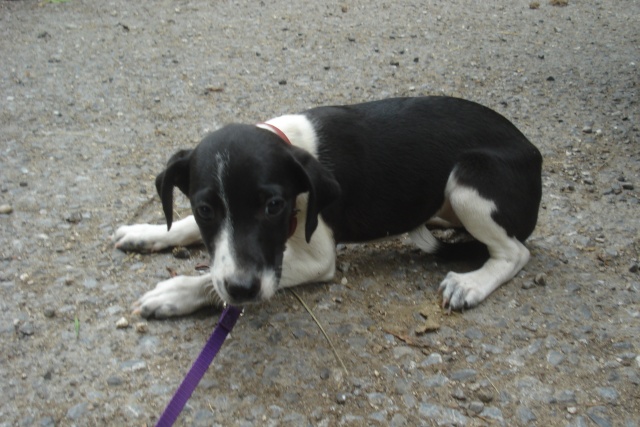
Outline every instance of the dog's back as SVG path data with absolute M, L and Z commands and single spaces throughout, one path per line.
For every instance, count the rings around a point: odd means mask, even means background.
M 417 98 L 396 98 L 353 105 L 315 108 L 302 113 L 313 123 L 318 139 L 317 159 L 333 173 L 342 190 L 342 198 L 321 213 L 331 227 L 337 241 L 364 241 L 401 233 L 417 227 L 441 208 L 445 199 L 444 189 L 454 168 L 459 182 L 473 187 L 482 195 L 495 201 L 501 206 L 500 200 L 505 199 L 505 204 L 496 220 L 511 234 L 525 241 L 535 226 L 541 193 L 541 155 L 534 145 L 508 120 L 495 111 L 474 102 L 450 97 L 421 97 Z M 514 203 L 520 207 L 515 213 L 510 208 Z M 344 217 L 355 219 L 347 224 L 343 222 Z M 509 218 L 514 214 L 519 218 L 515 222 Z

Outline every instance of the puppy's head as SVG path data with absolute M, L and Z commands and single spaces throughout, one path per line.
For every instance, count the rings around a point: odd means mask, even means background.
M 233 304 L 253 302 L 268 298 L 277 290 L 286 242 L 290 236 L 295 214 L 296 198 L 302 193 L 309 193 L 305 223 L 305 239 L 309 243 L 318 224 L 318 214 L 338 197 L 340 189 L 334 177 L 310 154 L 296 147 L 288 145 L 273 133 L 250 125 L 230 125 L 206 136 L 194 150 L 181 150 L 171 157 L 165 170 L 156 177 L 156 186 L 161 199 L 168 227 L 172 225 L 173 199 L 173 188 L 178 187 L 190 200 L 192 210 L 211 259 L 210 269 L 214 288 L 223 301 Z

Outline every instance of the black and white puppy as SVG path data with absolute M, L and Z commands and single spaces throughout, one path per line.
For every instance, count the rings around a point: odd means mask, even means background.
M 450 272 L 440 284 L 444 307 L 459 309 L 476 306 L 498 287 L 515 276 L 531 257 L 522 242 L 532 233 L 536 224 L 541 196 L 541 154 L 515 126 L 495 111 L 470 101 L 448 97 L 393 98 L 347 106 L 318 107 L 299 114 L 282 116 L 257 125 L 230 124 L 206 136 L 195 149 L 178 151 L 155 181 L 168 226 L 143 224 L 119 227 L 112 238 L 121 250 L 151 251 L 203 241 L 211 257 L 209 274 L 195 277 L 179 276 L 160 283 L 136 302 L 136 311 L 143 316 L 167 317 L 187 314 L 214 302 L 213 295 L 230 304 L 243 304 L 268 299 L 279 289 L 305 283 L 331 280 L 335 272 L 336 242 L 366 242 L 407 232 L 418 247 L 430 254 L 453 255 L 469 247 L 439 242 L 426 226 L 464 227 L 486 254 L 487 261 L 478 270 L 463 274 Z M 173 187 L 177 187 L 190 198 L 193 215 L 173 223 Z

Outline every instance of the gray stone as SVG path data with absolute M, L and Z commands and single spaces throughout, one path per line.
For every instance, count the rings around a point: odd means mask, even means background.
M 467 417 L 457 410 L 429 403 L 422 403 L 419 407 L 419 414 L 423 417 L 434 421 L 438 425 L 448 425 L 465 426 L 469 421 Z
M 364 423 L 364 418 L 361 416 L 353 414 L 346 414 L 341 418 L 340 423 L 342 425 L 360 425 Z M 302 423 L 296 423 L 296 425 L 302 425 Z
M 67 410 L 66 417 L 72 420 L 76 421 L 83 417 L 87 412 L 89 404 L 86 402 L 82 402 L 73 406 Z
M 587 410 L 587 415 L 591 421 L 592 421 L 599 427 L 613 427 L 613 425 L 605 407 L 599 406 L 595 406 L 597 407 L 592 407 Z
M 386 408 L 391 407 L 393 403 L 387 395 L 383 393 L 374 392 L 367 394 L 368 404 L 374 408 L 378 408 L 382 407 Z
M 443 360 L 442 356 L 438 353 L 432 353 L 419 365 L 423 367 L 424 367 L 436 364 L 440 364 L 444 361 Z
M 477 371 L 473 369 L 463 369 L 453 372 L 450 376 L 451 380 L 454 381 L 466 381 L 474 379 L 477 375 Z
M 547 362 L 554 366 L 558 366 L 561 362 L 562 363 L 565 358 L 565 356 L 561 353 L 557 351 L 553 350 L 547 353 Z
M 368 419 L 375 421 L 382 424 L 386 424 L 388 414 L 386 410 L 384 410 L 380 411 L 374 412 L 368 415 Z
M 500 354 L 504 351 L 503 350 L 502 348 L 495 345 L 490 344 L 486 343 L 481 343 L 481 348 L 484 352 L 494 354 Z
M 35 330 L 33 324 L 30 322 L 26 322 L 19 327 L 19 332 L 24 336 L 30 336 L 34 334 Z
M 576 395 L 574 391 L 570 390 L 562 390 L 558 392 L 553 396 L 553 400 L 558 403 L 566 404 L 571 403 L 576 403 Z
M 528 408 L 524 406 L 520 405 L 517 409 L 516 411 L 516 415 L 519 421 L 523 424 L 527 424 L 535 422 L 537 418 L 533 412 Z
M 596 388 L 597 393 L 601 396 L 601 397 L 609 402 L 614 403 L 618 400 L 619 396 L 619 395 L 615 388 L 611 387 L 600 387 Z
M 489 419 L 494 420 L 499 423 L 503 423 L 504 421 L 503 417 L 502 412 L 499 408 L 493 407 L 485 407 L 483 411 L 480 414 L 480 416 L 486 419 Z
M 146 364 L 147 363 L 142 360 L 129 360 L 120 363 L 120 367 L 122 371 L 127 372 L 134 372 L 146 369 Z
M 472 340 L 479 340 L 483 338 L 483 334 L 479 329 L 475 328 L 470 328 L 465 331 L 464 335 L 468 338 Z
M 454 389 L 451 395 L 454 399 L 462 401 L 464 401 L 466 400 L 466 396 L 461 388 L 458 387 Z
M 417 402 L 416 397 L 409 393 L 406 393 L 402 395 L 401 399 L 404 405 L 408 408 L 414 408 L 417 404 Z
M 395 359 L 400 359 L 406 356 L 410 355 L 414 356 L 416 354 L 414 349 L 408 346 L 398 346 L 393 348 L 393 354 Z
M 571 423 L 567 424 L 567 427 L 589 427 L 589 425 L 584 417 L 579 416 L 575 418 Z
M 41 427 L 55 427 L 55 419 L 51 416 L 44 416 L 46 417 L 41 418 L 38 425 Z
M 399 413 L 396 413 L 392 418 L 389 425 L 391 427 L 403 427 L 408 425 L 408 422 L 405 416 Z
M 107 384 L 110 386 L 118 386 L 122 384 L 123 382 L 122 378 L 114 375 L 107 378 Z
M 449 379 L 443 375 L 439 374 L 426 378 L 424 382 L 423 381 L 423 386 L 427 388 L 438 387 L 442 386 L 447 383 Z
M 485 406 L 481 401 L 471 401 L 469 405 L 469 410 L 477 414 L 481 413 L 484 410 Z

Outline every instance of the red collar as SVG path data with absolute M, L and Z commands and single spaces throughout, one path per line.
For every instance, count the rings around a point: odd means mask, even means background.
M 265 126 L 267 127 L 279 136 L 282 140 L 291 145 L 292 145 L 290 141 L 284 132 L 283 132 L 277 127 L 269 123 L 265 122 L 262 122 L 257 124 L 257 126 Z

